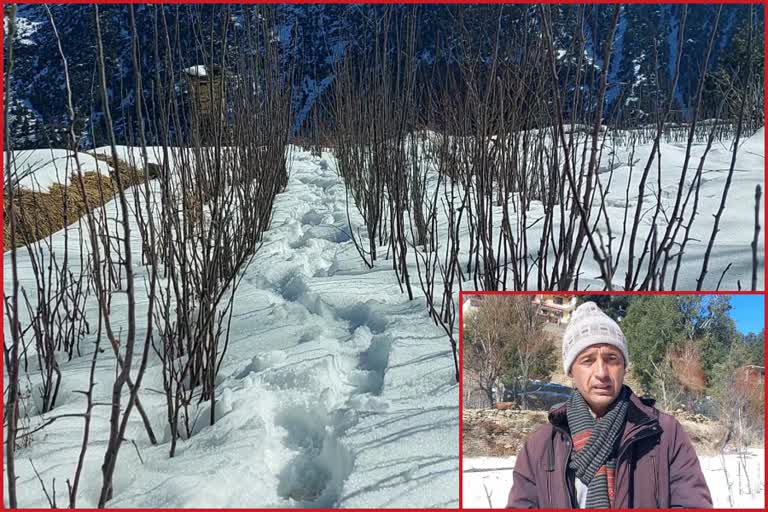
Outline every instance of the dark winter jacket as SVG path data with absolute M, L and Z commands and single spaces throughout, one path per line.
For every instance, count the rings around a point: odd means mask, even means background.
M 631 393 L 626 423 L 619 447 L 615 486 L 615 508 L 712 508 L 712 499 L 690 439 L 676 419 L 653 408 L 654 400 L 641 398 Z M 509 495 L 507 508 L 577 508 L 573 482 L 567 476 L 567 466 L 572 446 L 564 404 L 549 413 L 549 423 L 538 429 L 529 436 L 517 458 L 513 476 L 513 485 Z

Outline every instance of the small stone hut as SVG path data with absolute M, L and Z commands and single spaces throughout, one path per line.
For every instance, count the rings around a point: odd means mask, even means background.
M 204 141 L 210 140 L 215 130 L 217 117 L 220 121 L 225 119 L 225 107 L 223 90 L 225 75 L 219 66 L 194 65 L 184 70 L 189 86 L 192 115 L 191 121 L 193 129 Z

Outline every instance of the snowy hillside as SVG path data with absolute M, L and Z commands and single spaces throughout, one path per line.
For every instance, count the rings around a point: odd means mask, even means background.
M 723 470 L 723 463 L 720 457 L 710 456 L 701 456 L 699 460 L 713 499 L 714 508 L 764 508 L 765 483 L 765 461 L 763 449 L 750 449 L 743 457 L 730 453 L 726 455 L 725 462 L 729 480 L 732 485 L 730 492 L 732 503 L 729 498 L 729 492 Z M 512 485 L 515 457 L 505 458 L 496 458 L 487 457 L 483 458 L 463 458 L 462 495 L 462 506 L 468 508 L 504 508 Z M 742 469 L 740 459 L 743 459 L 746 472 Z
M 277 197 L 272 225 L 238 289 L 232 317 L 230 345 L 217 382 L 217 422 L 211 427 L 205 423 L 207 402 L 200 406 L 191 439 L 179 442 L 175 458 L 168 458 L 169 437 L 159 364 L 153 353 L 140 396 L 159 438 L 158 446 L 149 445 L 138 415 L 133 414 L 126 437 L 137 445 L 125 444 L 119 453 L 113 507 L 414 507 L 456 507 L 458 503 L 458 392 L 448 338 L 430 322 L 422 301 L 410 302 L 401 294 L 394 273 L 384 265 L 368 272 L 349 240 L 344 187 L 329 163 L 329 155 L 318 158 L 296 151 L 286 191 Z M 55 477 L 61 503 L 62 483 L 74 474 L 82 436 L 82 418 L 62 418 L 33 435 L 30 446 L 17 451 L 18 501 L 24 507 L 48 506 L 32 464 L 49 486 Z M 84 399 L 73 391 L 87 388 L 90 357 L 84 355 L 61 363 L 62 387 L 56 408 L 44 418 L 36 414 L 32 400 L 26 403 L 32 430 L 50 416 L 83 413 Z M 103 447 L 108 435 L 108 408 L 96 406 L 78 506 L 95 507 L 101 482 Z M 115 359 L 106 353 L 99 358 L 96 371 L 96 401 L 109 401 Z M 146 318 L 146 269 L 137 266 L 138 319 Z M 114 295 L 111 314 L 117 328 L 125 324 L 125 296 Z M 35 289 L 24 250 L 18 252 L 21 286 Z M 29 389 L 34 397 L 39 380 L 31 357 Z M 108 216 L 118 216 L 114 200 L 106 205 Z M 63 234 L 55 234 L 53 246 L 61 251 Z M 69 237 L 82 237 L 76 225 L 69 228 Z M 10 253 L 4 254 L 5 275 L 9 275 Z M 139 247 L 138 229 L 134 229 L 132 243 Z
M 386 245 L 371 270 L 365 266 L 351 238 L 365 238 L 365 222 L 349 199 L 332 153 L 319 156 L 291 147 L 287 190 L 277 196 L 269 229 L 237 289 L 231 318 L 229 344 L 215 383 L 217 422 L 209 426 L 209 401 L 193 404 L 191 437 L 179 440 L 175 456 L 171 459 L 162 367 L 154 351 L 139 395 L 160 443 L 150 445 L 138 414 L 133 414 L 120 452 L 110 507 L 267 507 L 271 506 L 372 507 L 456 507 L 458 503 L 458 393 L 449 338 L 430 318 L 418 282 L 419 269 L 413 249 L 406 254 L 416 299 L 410 302 L 399 286 Z M 33 346 L 29 348 L 29 367 L 22 379 L 22 427 L 29 432 L 54 417 L 64 416 L 27 438 L 17 453 L 18 499 L 23 506 L 47 506 L 35 469 L 49 488 L 54 478 L 59 486 L 73 475 L 81 444 L 83 419 L 85 400 L 79 392 L 88 386 L 94 327 L 81 343 L 82 353 L 69 361 L 62 355 L 57 364 L 63 376 L 55 409 L 40 416 L 40 376 Z M 749 282 L 755 185 L 763 183 L 764 140 L 762 130 L 742 143 L 704 289 L 714 288 L 724 268 L 730 265 L 721 288 L 731 289 Z M 702 172 L 701 201 L 677 288 L 693 288 L 728 172 L 730 153 L 728 140 L 713 147 Z M 618 230 L 627 207 L 636 204 L 637 161 L 651 150 L 648 144 L 636 146 L 632 160 L 627 146 L 608 140 L 599 176 L 606 189 L 605 211 Z M 108 407 L 96 406 L 77 505 L 91 507 L 97 504 L 105 442 L 109 434 Z M 651 212 L 660 196 L 663 212 L 671 207 L 686 149 L 668 141 L 661 146 L 662 170 L 649 184 L 644 203 Z M 109 401 L 115 366 L 113 355 L 106 350 L 97 360 L 94 399 L 100 405 Z M 146 335 L 148 271 L 139 258 L 134 261 L 139 339 Z M 34 301 L 36 286 L 28 251 L 17 251 L 20 284 Z M 115 330 L 127 326 L 127 295 L 114 292 L 109 315 Z M 596 265 L 587 252 L 579 288 L 602 288 Z M 70 267 L 80 265 L 80 241 L 85 235 L 76 224 L 68 228 Z M 534 220 L 541 215 L 541 203 L 533 202 L 525 220 L 532 251 L 542 231 Z M 469 259 L 469 226 L 465 217 L 459 230 L 461 266 Z M 444 200 L 437 216 L 438 230 L 447 230 L 447 211 L 460 205 Z M 52 246 L 58 262 L 64 254 L 64 231 L 54 234 Z M 136 219 L 132 219 L 132 248 L 140 255 L 142 242 Z M 430 198 L 438 185 L 447 188 L 448 179 L 438 182 L 434 170 L 427 175 Z M 90 294 L 86 309 L 88 318 L 97 318 L 95 298 Z M 120 218 L 115 200 L 104 206 L 108 218 Z M 648 214 L 641 218 L 640 243 L 647 237 Z M 500 207 L 494 206 L 494 233 L 500 230 Z M 49 149 L 25 157 L 47 162 Z M 521 215 L 510 202 L 510 219 L 520 223 Z M 149 184 L 156 201 L 161 189 L 156 179 Z M 5 273 L 10 276 L 11 254 L 4 254 Z M 122 147 L 118 150 L 123 159 L 138 149 Z M 21 308 L 21 325 L 30 325 L 25 308 Z M 474 289 L 473 280 L 463 279 L 463 290 Z M 150 161 L 157 162 L 159 153 L 148 147 Z M 692 148 L 693 159 L 699 159 L 701 143 Z M 758 281 L 762 288 L 763 264 L 760 259 Z M 50 177 L 44 166 L 37 181 Z M 129 191 L 128 204 L 133 204 L 133 189 Z
M 749 289 L 752 270 L 751 243 L 754 235 L 755 187 L 759 184 L 764 191 L 764 130 L 760 130 L 740 142 L 732 179 L 714 246 L 710 255 L 708 272 L 702 286 L 702 290 L 726 290 Z M 589 220 L 618 263 L 612 282 L 614 289 L 622 289 L 627 268 L 629 239 L 634 227 L 633 216 L 638 204 L 638 185 L 652 149 L 652 142 L 629 146 L 620 131 L 617 138 L 607 136 L 597 176 L 606 200 L 594 199 Z M 686 152 L 686 143 L 668 142 L 659 145 L 660 163 L 654 162 L 643 192 L 642 212 L 637 227 L 638 247 L 652 240 L 654 216 L 658 237 L 664 232 L 680 190 L 682 203 L 691 190 L 685 220 L 691 217 L 697 170 L 706 146 L 705 142 L 693 143 L 685 180 L 681 181 Z M 715 141 L 707 155 L 702 170 L 698 201 L 675 289 L 694 291 L 712 230 L 714 214 L 718 211 L 729 173 L 733 140 Z M 541 201 L 533 200 L 529 209 L 522 213 L 520 194 L 512 193 L 507 211 L 516 245 L 522 245 L 521 236 L 527 239 L 529 270 L 527 290 L 538 290 L 537 274 L 550 272 L 551 268 L 540 265 L 539 244 L 543 235 L 546 215 L 551 213 L 553 226 L 549 231 L 551 237 L 561 229 L 562 219 L 568 219 L 571 211 L 557 207 L 551 212 L 546 212 Z M 436 172 L 428 176 L 426 198 L 438 197 L 436 212 L 442 241 L 449 229 L 447 210 L 451 208 L 457 217 L 463 208 L 464 187 L 458 182 L 452 191 L 449 177 L 438 181 Z M 598 265 L 586 240 L 583 245 L 585 255 L 576 289 L 600 290 L 605 288 Z M 469 213 L 461 217 L 459 258 L 463 269 L 467 268 L 472 248 Z M 493 244 L 501 245 L 503 207 L 494 201 L 491 210 Z M 762 235 L 758 239 L 757 289 L 763 289 L 764 275 Z M 444 141 L 438 134 L 428 133 L 422 145 L 436 147 Z M 663 288 L 669 290 L 676 256 L 679 252 L 675 250 Z M 465 276 L 461 289 L 467 290 L 477 289 L 477 282 Z M 581 164 L 582 141 L 573 165 L 578 168 Z M 676 250 L 683 237 L 682 228 L 676 237 Z M 473 204 L 477 195 L 475 185 L 469 195 Z M 761 216 L 764 209 L 764 193 L 759 202 Z M 505 289 L 514 289 L 510 276 Z M 500 258 L 507 254 L 493 246 Z M 413 257 L 411 263 L 415 272 L 416 265 Z M 509 257 L 505 264 L 512 266 Z
M 39 147 L 51 140 L 60 147 L 66 146 L 66 115 L 62 65 L 50 21 L 42 5 L 19 5 L 14 50 L 16 55 L 12 83 L 12 117 L 14 121 L 14 143 L 16 147 Z M 333 66 L 347 50 L 373 41 L 368 23 L 382 10 L 377 6 L 320 4 L 281 4 L 275 9 L 279 18 L 274 29 L 283 43 L 295 49 L 301 63 L 295 86 L 297 123 L 301 124 L 314 104 L 328 91 L 335 78 Z M 648 99 L 655 94 L 653 76 L 657 67 L 666 76 L 674 65 L 676 45 L 683 13 L 679 6 L 637 5 L 623 7 L 615 40 L 608 99 L 610 105 L 620 98 L 627 107 L 648 110 Z M 90 116 L 95 54 L 91 5 L 52 5 L 50 9 L 61 36 L 63 49 L 69 60 L 76 111 L 81 112 L 86 125 L 79 134 L 85 140 L 91 140 L 91 128 L 98 125 L 99 113 Z M 115 91 L 124 91 L 124 96 L 115 93 L 112 106 L 119 138 L 125 142 L 135 93 L 130 58 L 131 46 L 127 6 L 116 4 L 102 7 L 104 32 L 110 44 L 108 81 Z M 472 27 L 495 27 L 492 9 L 482 6 L 423 5 L 420 10 L 425 29 L 418 32 L 425 62 L 437 55 L 452 59 L 459 44 L 455 19 L 465 17 Z M 676 96 L 683 110 L 694 93 L 700 64 L 706 50 L 707 34 L 716 10 L 714 5 L 697 5 L 687 9 L 685 29 L 686 48 L 681 57 L 681 75 Z M 189 24 L 192 17 L 199 18 L 205 27 L 221 15 L 209 6 L 195 6 L 179 11 L 169 7 L 164 11 L 169 24 L 182 23 L 179 49 L 183 69 L 196 64 L 202 50 Z M 587 14 L 588 59 L 600 64 L 611 7 L 595 5 L 589 8 Z M 744 5 L 725 5 L 712 64 L 729 51 L 730 43 L 740 24 L 749 14 Z M 502 37 L 537 17 L 536 6 L 506 5 L 503 10 Z M 141 41 L 151 49 L 156 10 L 154 6 L 137 5 L 135 10 Z M 559 43 L 568 48 L 569 36 L 565 20 L 576 16 L 577 6 L 555 5 Z M 229 30 L 234 33 L 242 29 L 250 7 L 230 5 L 232 23 Z M 156 63 L 149 49 L 141 56 L 144 76 L 151 76 L 157 67 L 164 68 L 164 63 Z M 487 44 L 488 31 L 472 28 L 466 32 L 479 44 Z M 410 7 L 396 6 L 397 15 L 402 16 Z M 145 81 L 145 96 L 150 94 L 150 81 Z M 52 83 L 54 87 L 40 87 L 41 83 Z M 104 144 L 106 139 L 100 138 L 94 144 Z M 534 34 L 540 30 L 534 22 Z M 762 10 L 756 16 L 762 21 Z

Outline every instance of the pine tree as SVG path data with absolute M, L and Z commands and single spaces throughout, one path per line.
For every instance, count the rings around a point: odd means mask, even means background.
M 712 73 L 705 78 L 705 87 L 703 95 L 704 110 L 707 116 L 711 116 L 718 112 L 722 103 L 726 106 L 721 116 L 732 119 L 736 117 L 742 95 L 747 93 L 754 103 L 748 111 L 757 117 L 752 121 L 762 125 L 764 114 L 763 102 L 764 44 L 764 36 L 762 28 L 758 26 L 751 31 L 752 37 L 756 38 L 752 43 L 752 49 L 750 53 L 750 33 L 749 19 L 745 18 L 738 26 L 728 44 L 721 52 L 717 65 Z M 748 84 L 747 76 L 752 76 Z M 752 68 L 751 75 L 747 72 Z
M 664 361 L 668 349 L 680 346 L 687 338 L 687 327 L 691 324 L 686 319 L 678 297 L 672 296 L 644 296 L 635 298 L 628 307 L 626 317 L 620 324 L 628 342 L 632 372 L 639 381 L 646 392 L 650 392 L 653 386 L 655 366 Z

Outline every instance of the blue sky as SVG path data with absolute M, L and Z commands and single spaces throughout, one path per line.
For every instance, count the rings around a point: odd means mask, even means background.
M 739 331 L 745 334 L 751 332 L 757 333 L 764 328 L 764 295 L 732 295 L 730 302 L 733 308 L 730 312 L 731 316 L 734 320 Z

